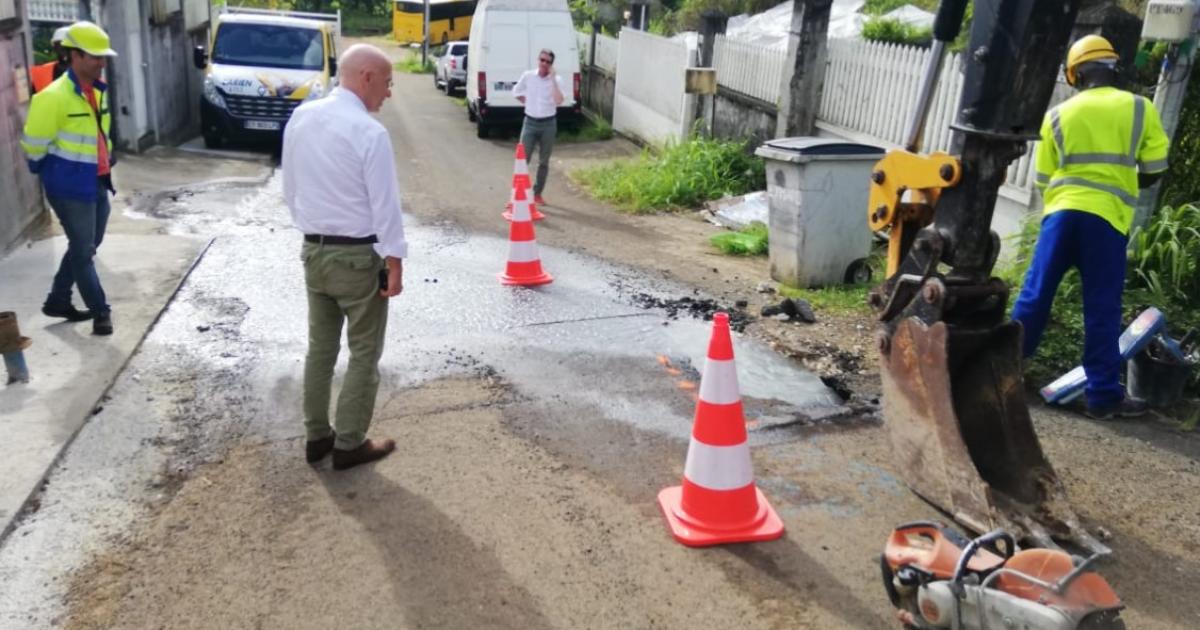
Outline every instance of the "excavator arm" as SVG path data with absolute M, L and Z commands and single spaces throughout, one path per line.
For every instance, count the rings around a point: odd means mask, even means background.
M 1006 319 L 1009 286 L 991 275 L 1000 250 L 1000 239 L 991 227 L 996 199 L 1010 163 L 1037 137 L 1067 46 L 1080 0 L 976 0 L 964 62 L 963 88 L 949 153 L 921 154 L 919 143 L 946 45 L 959 35 L 967 0 L 942 0 L 935 22 L 933 52 L 924 76 L 905 149 L 888 152 L 872 173 L 868 217 L 871 228 L 890 232 L 887 279 L 868 296 L 878 314 L 884 415 L 899 467 L 912 490 L 979 533 L 1002 527 L 1039 546 L 1054 546 L 1054 540 L 1068 540 L 1095 553 L 1109 550 L 1080 526 L 1054 470 L 1045 457 L 1031 423 L 1022 378 L 1020 325 Z

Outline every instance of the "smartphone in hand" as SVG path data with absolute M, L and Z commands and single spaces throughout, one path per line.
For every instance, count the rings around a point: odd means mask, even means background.
M 388 289 L 388 285 L 389 275 L 388 270 L 386 268 L 379 270 L 378 274 L 379 290 L 386 292 Z

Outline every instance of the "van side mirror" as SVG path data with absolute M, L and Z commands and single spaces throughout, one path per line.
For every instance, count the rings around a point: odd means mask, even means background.
M 330 57 L 328 58 L 330 77 L 336 76 L 337 72 L 337 59 L 334 57 Z
M 193 63 L 196 68 L 202 70 L 206 67 L 208 56 L 203 46 L 196 46 L 193 51 Z

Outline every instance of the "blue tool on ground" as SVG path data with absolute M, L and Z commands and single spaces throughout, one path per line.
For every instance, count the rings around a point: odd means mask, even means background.
M 1148 345 L 1153 337 L 1165 329 L 1166 323 L 1165 316 L 1156 307 L 1150 307 L 1142 312 L 1119 337 L 1119 349 L 1123 360 L 1127 361 Z M 1039 390 L 1043 398 L 1049 404 L 1067 404 L 1083 393 L 1087 382 L 1085 371 L 1082 366 L 1078 366 Z
M 27 383 L 31 377 L 24 356 L 23 351 L 29 347 L 32 342 L 29 338 L 21 336 L 15 312 L 7 312 L 0 312 L 0 353 L 3 357 L 6 370 L 8 375 L 6 384 L 21 383 Z

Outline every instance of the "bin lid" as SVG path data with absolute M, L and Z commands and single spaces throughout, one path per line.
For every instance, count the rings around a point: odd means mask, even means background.
M 804 162 L 816 160 L 877 159 L 885 153 L 884 148 L 833 138 L 804 136 L 800 137 L 779 138 L 768 141 L 755 152 L 758 156 L 792 162 Z

